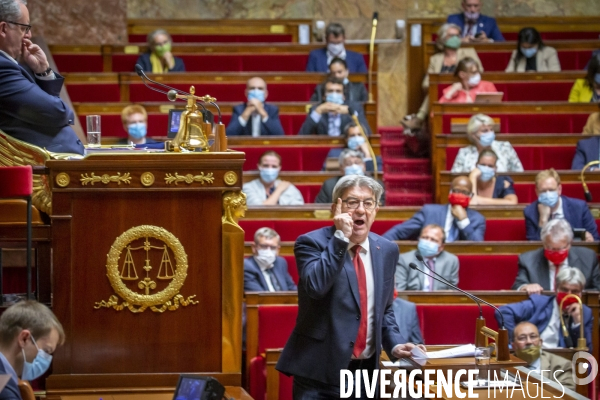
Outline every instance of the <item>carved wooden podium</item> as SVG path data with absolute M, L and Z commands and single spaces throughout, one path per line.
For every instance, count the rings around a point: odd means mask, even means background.
M 241 382 L 241 352 L 243 277 L 243 232 L 236 221 L 245 212 L 245 197 L 241 192 L 244 154 L 239 152 L 155 154 L 132 151 L 121 154 L 97 154 L 80 161 L 48 161 L 52 191 L 53 267 L 53 310 L 64 326 L 67 339 L 65 345 L 57 350 L 47 388 L 49 398 L 57 398 L 67 394 L 103 392 L 127 393 L 172 391 L 180 373 L 195 373 L 214 376 L 224 385 L 239 386 Z

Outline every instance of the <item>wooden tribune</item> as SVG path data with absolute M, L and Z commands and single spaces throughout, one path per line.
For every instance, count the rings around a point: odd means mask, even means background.
M 245 196 L 241 194 L 243 153 L 230 151 L 225 153 L 196 153 L 91 155 L 81 161 L 48 161 L 53 197 L 52 223 L 53 229 L 53 309 L 65 328 L 67 341 L 55 354 L 52 375 L 46 380 L 49 398 L 58 398 L 63 395 L 101 392 L 118 393 L 154 393 L 173 389 L 181 372 L 214 376 L 224 385 L 240 386 L 241 382 L 241 333 L 243 286 L 243 232 L 236 222 L 245 210 Z

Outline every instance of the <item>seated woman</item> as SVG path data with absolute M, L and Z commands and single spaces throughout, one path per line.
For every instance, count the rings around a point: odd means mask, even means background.
M 147 137 L 147 126 L 148 118 L 147 113 L 144 107 L 137 104 L 133 104 L 125 107 L 122 111 L 121 116 L 124 130 L 128 133 L 127 138 L 120 139 L 118 143 L 123 144 L 139 145 L 142 146 L 148 144 L 157 145 L 155 146 L 149 146 L 155 148 L 164 148 L 164 143 L 159 143 Z
M 497 156 L 496 172 L 523 172 L 523 167 L 517 154 L 510 142 L 504 141 L 495 141 L 494 120 L 489 116 L 482 114 L 475 114 L 469 121 L 467 128 L 467 138 L 473 144 L 460 149 L 452 167 L 451 172 L 456 173 L 469 173 L 475 168 L 480 152 L 485 149 L 492 149 Z
M 328 153 L 326 159 L 323 164 L 323 171 L 327 170 L 327 159 L 335 159 L 335 169 L 338 170 L 338 158 L 344 150 L 349 149 L 358 151 L 362 154 L 366 169 L 367 172 L 373 172 L 374 168 L 373 161 L 369 150 L 369 146 L 362 135 L 358 126 L 353 122 L 349 122 L 344 128 L 342 134 L 344 137 L 346 147 L 342 148 L 332 148 Z M 377 165 L 379 173 L 383 172 L 382 160 L 380 156 L 376 156 Z
M 515 193 L 513 185 L 513 180 L 507 176 L 496 176 L 496 166 L 498 157 L 494 151 L 490 149 L 484 149 L 479 155 L 476 168 L 472 170 L 469 176 L 474 189 L 474 195 L 470 201 L 470 205 L 513 205 L 518 203 L 518 199 Z
M 168 32 L 162 29 L 158 29 L 148 34 L 147 40 L 149 49 L 146 53 L 141 54 L 136 63 L 140 65 L 145 72 L 149 72 L 159 74 L 171 72 L 185 72 L 185 67 L 182 59 L 173 55 L 171 51 L 172 45 L 172 39 Z
M 460 81 L 444 89 L 443 95 L 439 100 L 440 103 L 473 103 L 478 93 L 494 93 L 498 91 L 493 83 L 486 81 L 482 81 L 479 67 L 477 63 L 474 59 L 468 57 L 460 60 L 453 75 Z
M 569 95 L 569 102 L 581 102 L 585 103 L 594 102 L 600 102 L 600 53 L 597 53 L 590 61 L 588 65 L 586 77 L 582 79 L 577 79 L 574 84 Z
M 561 71 L 560 63 L 555 49 L 544 45 L 541 37 L 538 31 L 534 28 L 529 27 L 521 29 L 518 35 L 517 49 L 512 52 L 511 58 L 504 72 L 524 72 L 529 71 L 536 72 L 557 72 Z
M 437 37 L 435 47 L 437 52 L 430 57 L 427 73 L 424 78 L 422 84 L 422 88 L 426 96 L 417 114 L 405 117 L 401 122 L 403 126 L 409 129 L 419 129 L 429 113 L 429 98 L 428 94 L 429 84 L 429 74 L 436 73 L 454 73 L 457 65 L 459 61 L 467 57 L 472 58 L 478 65 L 479 71 L 483 72 L 483 67 L 479 58 L 474 48 L 461 48 L 461 28 L 457 25 L 450 23 L 446 23 L 441 26 L 437 33 Z
M 350 82 L 348 78 L 349 74 L 346 61 L 340 58 L 336 57 L 332 59 L 329 65 L 329 75 L 343 80 L 344 88 L 344 96 L 346 100 L 354 102 L 359 102 L 363 103 L 368 101 L 368 95 L 367 90 L 364 84 L 360 82 Z M 319 84 L 315 88 L 309 101 L 322 102 L 323 84 Z

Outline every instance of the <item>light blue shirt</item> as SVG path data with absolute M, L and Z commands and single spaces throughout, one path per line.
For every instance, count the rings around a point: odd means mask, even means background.
M 16 385 L 18 385 L 18 377 L 16 372 L 12 366 L 8 361 L 5 356 L 1 353 L 0 354 L 0 360 L 2 363 L 6 372 L 6 373 L 10 374 Z

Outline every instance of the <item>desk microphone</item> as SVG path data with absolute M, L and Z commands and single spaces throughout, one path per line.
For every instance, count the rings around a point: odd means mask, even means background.
M 466 295 L 478 304 L 480 311 L 480 317 L 482 317 L 482 310 L 480 302 L 485 304 L 493 308 L 498 311 L 502 321 L 501 328 L 504 329 L 505 327 L 504 317 L 498 308 L 494 305 L 474 295 L 459 288 L 448 281 L 446 279 L 430 269 L 424 261 L 423 257 L 420 253 L 416 252 L 415 255 L 418 260 L 430 271 L 440 279 L 430 275 L 423 271 L 419 270 L 415 264 L 411 263 L 409 266 L 411 268 L 421 272 L 426 275 L 430 276 L 435 279 Z

